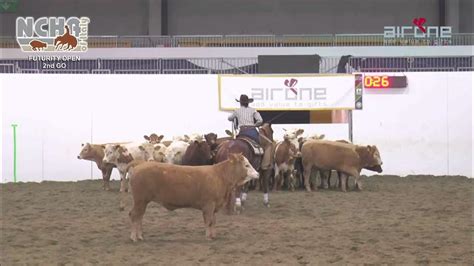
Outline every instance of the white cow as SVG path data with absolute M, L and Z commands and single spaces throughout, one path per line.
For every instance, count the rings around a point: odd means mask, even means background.
M 305 141 L 310 140 L 320 140 L 325 138 L 325 134 L 320 134 L 322 135 L 317 134 L 313 134 L 313 135 L 307 137 L 303 137 L 303 136 L 298 137 L 299 147 L 300 150 L 302 145 Z
M 189 141 L 189 136 L 185 135 L 181 136 L 174 136 L 172 139 L 172 141 L 182 141 L 186 142 Z
M 298 137 L 304 133 L 304 129 L 296 129 L 296 128 L 288 130 L 283 128 L 283 129 L 285 132 L 283 138 L 285 140 L 289 140 L 295 147 L 299 147 L 298 138 Z
M 167 147 L 163 144 L 159 143 L 154 145 L 154 148 L 152 156 L 154 161 L 161 162 L 166 162 L 166 153 Z
M 204 136 L 202 134 L 196 133 L 192 133 L 194 134 L 190 134 L 188 138 L 190 139 L 187 142 L 190 144 L 196 141 L 200 142 L 204 141 Z
M 153 160 L 153 157 L 149 156 L 153 154 L 154 145 L 149 143 L 135 142 L 123 144 L 107 144 L 105 147 L 105 153 L 103 161 L 105 163 L 110 163 L 115 165 L 119 171 L 121 181 L 120 192 L 126 191 L 125 185 L 127 170 L 126 168 L 128 163 L 129 163 L 133 160 L 142 160 L 144 161 Z
M 182 158 L 184 155 L 187 149 L 190 144 L 184 141 L 177 140 L 179 141 L 173 141 L 168 147 L 167 146 L 165 151 L 166 161 L 168 163 L 176 164 L 180 165 L 182 162 Z
M 193 133 L 189 135 L 186 134 L 182 136 L 175 136 L 173 137 L 173 141 L 182 141 L 186 142 L 190 144 L 194 142 L 195 141 L 199 141 L 199 142 L 204 140 L 204 136 L 201 134 L 197 133 Z

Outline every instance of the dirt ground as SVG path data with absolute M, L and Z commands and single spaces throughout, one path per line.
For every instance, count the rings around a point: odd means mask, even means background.
M 364 179 L 364 191 L 343 193 L 333 189 L 307 193 L 302 191 L 290 192 L 283 191 L 270 194 L 271 208 L 265 208 L 262 203 L 262 193 L 251 191 L 244 213 L 230 216 L 221 211 L 217 218 L 217 240 L 205 241 L 203 221 L 200 210 L 182 209 L 170 212 L 156 204 L 150 204 L 144 218 L 144 242 L 132 243 L 129 239 L 128 210 L 119 212 L 118 181 L 112 184 L 113 191 L 106 192 L 101 190 L 101 181 L 22 183 L 1 185 L 2 214 L 1 219 L 1 265 L 36 263 L 41 265 L 52 264 L 108 264 L 112 265 L 135 264 L 189 265 L 228 264 L 272 265 L 278 263 L 286 265 L 307 264 L 387 263 L 408 264 L 472 264 L 473 253 L 472 195 L 473 181 L 463 177 L 441 177 L 421 176 L 413 177 L 376 176 Z

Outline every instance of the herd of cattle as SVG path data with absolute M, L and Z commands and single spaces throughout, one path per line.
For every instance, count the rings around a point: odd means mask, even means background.
M 134 204 L 129 214 L 132 226 L 131 240 L 143 239 L 141 225 L 147 204 L 152 201 L 158 202 L 169 210 L 188 207 L 202 210 L 206 228 L 206 236 L 209 240 L 215 237 L 215 213 L 227 204 L 232 191 L 250 181 L 259 186 L 259 174 L 242 154 L 230 154 L 228 160 L 218 163 L 214 161 L 219 145 L 234 138 L 230 136 L 220 138 L 214 133 L 204 135 L 196 134 L 175 137 L 171 140 L 165 140 L 163 135 L 152 134 L 144 137 L 146 141 L 97 144 L 83 143 L 78 159 L 93 161 L 102 172 L 104 189 L 109 191 L 109 182 L 113 168 L 117 168 L 121 178 L 120 192 L 131 191 Z M 286 130 L 282 141 L 274 142 L 271 156 L 273 168 L 272 183 L 273 190 L 281 189 L 286 180 L 288 189 L 293 190 L 299 185 L 309 191 L 317 187 L 310 182 L 311 171 L 319 171 L 321 182 L 320 187 L 328 189 L 331 171 L 335 170 L 338 174 L 339 188 L 343 191 L 347 191 L 349 175 L 355 177 L 355 188 L 361 189 L 360 173 L 363 168 L 382 173 L 382 161 L 377 147 L 356 145 L 344 140 L 333 141 L 323 140 L 324 135 L 318 135 L 303 137 L 304 129 Z

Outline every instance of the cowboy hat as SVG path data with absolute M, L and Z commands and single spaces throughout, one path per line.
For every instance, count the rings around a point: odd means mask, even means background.
M 238 100 L 236 99 L 237 102 L 244 103 L 251 103 L 255 100 L 253 98 L 249 98 L 247 95 L 243 94 L 241 95 L 240 96 L 240 100 Z

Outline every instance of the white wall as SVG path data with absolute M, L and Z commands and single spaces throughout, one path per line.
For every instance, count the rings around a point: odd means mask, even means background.
M 471 151 L 474 151 L 474 107 L 471 106 L 472 111 L 471 114 L 471 120 L 472 118 L 471 127 Z M 471 176 L 474 176 L 474 156 L 472 153 L 471 156 L 472 161 L 471 166 L 471 172 L 472 170 Z M 471 75 L 471 88 L 474 88 L 474 79 Z M 474 93 L 471 93 L 472 100 L 471 103 L 474 103 Z
M 471 102 L 473 72 L 417 72 L 413 73 L 405 73 L 408 77 L 408 88 L 399 92 L 370 91 L 366 89 L 363 96 L 364 106 L 364 111 L 354 111 L 353 119 L 354 127 L 354 138 L 356 142 L 377 144 L 381 152 L 384 163 L 384 169 L 386 173 L 395 173 L 399 175 L 422 174 L 445 175 L 472 175 L 472 151 L 471 147 L 472 143 L 471 119 L 472 101 Z
M 155 132 L 169 137 L 194 132 L 205 133 L 214 132 L 221 136 L 230 125 L 226 118 L 228 113 L 218 111 L 217 79 L 215 75 L 44 75 L 21 75 L 1 74 L 0 81 L 2 94 L 2 165 L 2 182 L 11 182 L 13 177 L 13 140 L 11 124 L 17 123 L 18 161 L 18 181 L 64 180 L 90 179 L 90 163 L 76 159 L 81 148 L 79 144 L 92 140 L 96 143 L 130 140 L 140 140 L 144 134 Z M 376 144 L 380 149 L 384 163 L 384 173 L 402 175 L 412 174 L 457 175 L 472 176 L 472 143 L 471 118 L 472 72 L 426 73 L 407 73 L 409 88 L 400 94 L 371 94 L 366 91 L 364 98 L 364 111 L 354 111 L 354 139 L 356 143 Z M 301 125 L 309 133 L 325 133 L 329 139 L 347 138 L 347 124 L 329 125 Z M 275 125 L 275 137 L 281 137 L 283 127 L 293 127 L 288 125 Z M 101 176 L 94 166 L 94 179 Z

